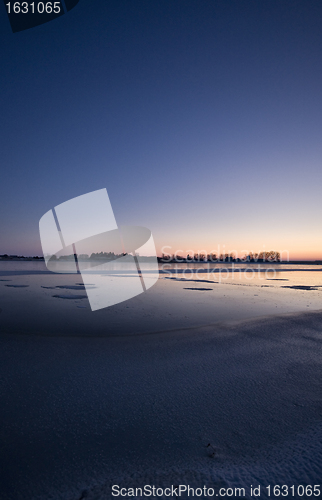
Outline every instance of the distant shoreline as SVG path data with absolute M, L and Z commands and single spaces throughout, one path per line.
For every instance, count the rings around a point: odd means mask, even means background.
M 287 264 L 316 265 L 322 265 L 322 260 L 302 260 L 274 261 L 258 259 L 256 260 L 244 260 L 240 259 L 228 260 L 200 260 L 182 259 L 178 260 L 174 259 L 168 260 L 161 257 L 157 257 L 158 263 L 165 264 L 221 264 L 230 264 L 234 263 L 239 264 L 274 264 L 283 265 Z M 44 257 L 34 256 L 27 256 L 9 255 L 5 254 L 0 256 L 0 261 L 6 262 L 7 261 L 44 261 Z
M 35 256 L 31 256 L 25 257 L 27 256 L 8 255 L 4 254 L 6 255 L 0 255 L 0 261 L 26 261 L 39 260 L 44 261 L 44 257 Z

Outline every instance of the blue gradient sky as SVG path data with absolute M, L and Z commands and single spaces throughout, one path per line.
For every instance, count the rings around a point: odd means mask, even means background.
M 107 188 L 118 224 L 144 225 L 152 229 L 159 254 L 163 246 L 172 253 L 178 250 L 215 250 L 260 251 L 264 249 L 288 250 L 291 258 L 322 259 L 322 230 L 320 222 L 322 203 L 322 2 L 316 0 L 294 1 L 139 0 L 133 1 L 81 0 L 77 7 L 57 20 L 13 35 L 3 6 L 0 10 L 1 168 L 0 197 L 0 253 L 41 254 L 38 226 L 39 219 L 48 210 L 69 199 L 93 190 Z

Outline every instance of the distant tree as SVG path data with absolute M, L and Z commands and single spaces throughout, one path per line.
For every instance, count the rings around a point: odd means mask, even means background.
M 280 260 L 280 253 L 276 251 L 263 251 L 259 253 L 256 253 L 250 252 L 248 257 L 246 258 L 251 262 L 279 262 Z

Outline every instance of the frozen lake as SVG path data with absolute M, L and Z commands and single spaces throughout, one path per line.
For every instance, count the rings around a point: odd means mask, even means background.
M 322 282 L 320 266 L 278 266 L 276 271 L 221 273 L 207 269 L 187 274 L 183 267 L 163 269 L 157 284 L 145 293 L 118 305 L 92 312 L 78 275 L 48 273 L 41 262 L 1 262 L 0 267 L 0 374 L 1 406 L 0 427 L 2 451 L 0 459 L 1 500 L 104 500 L 112 498 L 111 486 L 141 487 L 147 484 L 163 487 L 184 484 L 196 488 L 205 485 L 218 493 L 220 488 L 245 488 L 245 498 L 250 499 L 250 485 L 261 485 L 261 498 L 267 498 L 267 485 L 312 485 L 321 483 L 322 451 L 322 389 Z

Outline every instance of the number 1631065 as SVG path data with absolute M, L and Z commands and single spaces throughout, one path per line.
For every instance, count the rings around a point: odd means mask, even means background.
M 57 14 L 61 12 L 61 4 L 60 0 L 55 2 L 8 2 L 6 5 L 8 14 L 16 13 L 14 14 L 25 14 L 30 13 L 49 14 L 53 13 Z

